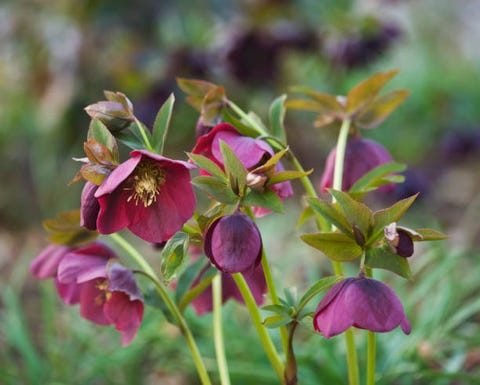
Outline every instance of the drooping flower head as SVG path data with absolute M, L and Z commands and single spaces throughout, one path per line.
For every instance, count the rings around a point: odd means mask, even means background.
M 195 207 L 195 197 L 190 180 L 189 169 L 194 166 L 186 162 L 171 159 L 143 150 L 131 151 L 131 157 L 113 170 L 100 186 L 95 194 L 100 206 L 97 222 L 97 230 L 103 234 L 109 234 L 127 228 L 140 238 L 150 242 L 162 242 L 167 240 L 176 232 L 181 229 L 183 225 L 193 214 Z
M 217 219 L 209 226 L 205 235 L 204 248 L 205 253 L 212 263 L 221 271 L 225 273 L 236 273 L 240 272 L 244 273 L 250 271 L 260 263 L 262 251 L 262 241 L 260 233 L 255 223 L 246 215 L 238 211 L 233 214 L 224 216 Z
M 369 171 L 381 165 L 392 161 L 392 158 L 388 151 L 380 144 L 372 140 L 354 137 L 348 140 L 345 151 L 344 170 L 342 182 L 342 190 L 348 191 L 355 183 L 359 179 Z M 320 184 L 320 191 L 326 192 L 328 188 L 333 187 L 333 181 L 336 153 L 336 147 L 330 153 L 327 159 L 325 167 Z M 379 187 L 382 192 L 391 192 L 395 187 L 394 183 Z
M 143 317 L 143 296 L 134 279 L 133 272 L 116 262 L 116 256 L 112 250 L 100 244 L 94 244 L 82 248 L 76 249 L 65 255 L 58 267 L 58 281 L 62 284 L 75 287 L 78 297 L 76 302 L 80 304 L 80 313 L 83 318 L 100 325 L 113 325 L 121 332 L 122 344 L 127 345 L 132 341 L 137 332 Z
M 361 275 L 356 278 L 346 278 L 332 287 L 319 304 L 313 317 L 314 328 L 328 338 L 338 335 L 352 326 L 376 332 L 389 332 L 399 325 L 406 334 L 410 333 L 411 327 L 399 299 L 391 288 L 379 281 Z

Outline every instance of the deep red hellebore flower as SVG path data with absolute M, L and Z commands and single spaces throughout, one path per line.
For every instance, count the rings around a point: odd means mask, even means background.
M 376 332 L 388 332 L 400 325 L 405 334 L 409 334 L 411 330 L 410 324 L 404 312 L 402 304 L 392 289 L 381 282 L 361 275 L 357 278 L 347 278 L 333 286 L 319 304 L 313 317 L 314 328 L 328 338 L 338 335 L 352 326 Z
M 205 235 L 204 248 L 205 253 L 212 263 L 221 271 L 225 273 L 229 273 L 248 272 L 260 263 L 262 252 L 262 241 L 260 233 L 255 223 L 246 215 L 238 211 L 236 213 L 218 218 L 209 226 Z
M 344 169 L 342 184 L 342 190 L 347 191 L 354 185 L 357 180 L 371 170 L 383 164 L 391 162 L 392 158 L 388 151 L 380 144 L 372 140 L 360 138 L 350 138 L 347 143 L 345 152 Z M 327 192 L 327 189 L 333 187 L 333 181 L 336 153 L 335 147 L 328 156 L 320 184 L 320 191 Z M 395 187 L 394 183 L 379 187 L 382 192 L 391 192 Z
M 131 158 L 121 164 L 113 170 L 100 186 L 95 194 L 100 206 L 97 222 L 97 230 L 103 234 L 110 234 L 126 228 L 139 237 L 150 242 L 163 242 L 167 240 L 176 232 L 181 229 L 183 225 L 193 214 L 195 207 L 195 198 L 188 169 L 195 167 L 186 162 L 171 159 L 143 150 L 131 151 Z
M 58 281 L 63 284 L 76 286 L 79 293 L 78 301 L 80 305 L 80 313 L 83 318 L 100 325 L 115 325 L 116 329 L 120 331 L 122 340 L 122 345 L 126 346 L 132 341 L 137 332 L 143 317 L 143 296 L 136 283 L 133 272 L 116 262 L 116 256 L 112 250 L 100 244 L 93 244 L 70 252 L 61 260 L 58 266 Z

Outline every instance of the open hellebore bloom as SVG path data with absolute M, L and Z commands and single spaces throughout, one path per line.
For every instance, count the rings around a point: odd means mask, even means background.
M 139 237 L 147 241 L 158 243 L 166 241 L 176 232 L 181 229 L 183 225 L 193 214 L 195 207 L 195 197 L 190 180 L 189 169 L 195 167 L 188 163 L 171 159 L 143 150 L 131 151 L 131 158 L 121 164 L 111 172 L 99 187 L 95 194 L 100 206 L 96 225 L 99 232 L 103 234 L 110 234 L 126 228 Z
M 347 278 L 333 286 L 319 304 L 313 317 L 314 328 L 328 338 L 338 335 L 352 326 L 376 332 L 388 332 L 400 325 L 405 334 L 409 334 L 411 329 L 410 324 L 404 312 L 402 304 L 392 289 L 379 281 L 361 275 L 356 278 Z
M 267 285 L 265 279 L 262 265 L 260 264 L 251 270 L 243 275 L 251 291 L 258 306 L 262 305 L 264 301 L 264 295 L 267 291 Z M 230 274 L 226 273 L 222 273 L 222 304 L 232 298 L 240 303 L 244 303 L 243 298 L 235 282 Z M 211 286 L 209 286 L 191 302 L 197 315 L 201 315 L 213 311 L 213 301 L 212 297 Z M 192 287 L 196 286 L 200 281 L 206 269 L 199 274 Z
M 121 333 L 122 345 L 126 346 L 131 342 L 136 334 L 142 320 L 144 307 L 142 294 L 137 285 L 132 271 L 119 264 L 113 251 L 100 244 L 94 244 L 73 251 L 65 255 L 58 266 L 58 281 L 62 284 L 75 286 L 79 294 L 76 302 L 80 304 L 80 313 L 83 318 L 100 325 L 114 325 Z
M 384 147 L 378 143 L 372 140 L 359 138 L 350 138 L 347 143 L 345 152 L 344 169 L 342 184 L 342 190 L 348 191 L 355 183 L 359 179 L 369 171 L 381 165 L 392 161 L 392 157 Z M 328 188 L 333 187 L 333 181 L 336 153 L 336 147 L 330 153 L 327 159 L 324 171 L 320 184 L 320 190 L 325 193 Z M 395 186 L 394 184 L 389 184 L 378 188 L 384 192 L 391 192 Z
M 261 165 L 272 156 L 274 152 L 270 145 L 262 140 L 241 135 L 239 131 L 233 126 L 227 123 L 220 123 L 214 127 L 206 134 L 199 137 L 192 153 L 202 155 L 210 159 L 223 169 L 223 162 L 220 147 L 220 140 L 229 145 L 247 170 L 250 171 Z M 293 191 L 290 181 L 285 181 L 271 186 L 270 188 L 282 199 L 293 195 Z M 283 171 L 283 167 L 279 161 L 274 169 L 277 172 Z M 201 173 L 205 175 L 205 171 L 201 170 Z
M 246 215 L 238 211 L 236 213 L 217 218 L 209 227 L 205 235 L 204 248 L 205 253 L 212 263 L 221 271 L 225 273 L 236 273 L 240 272 L 244 273 L 250 271 L 260 263 L 262 252 L 262 241 L 260 233 L 255 223 Z

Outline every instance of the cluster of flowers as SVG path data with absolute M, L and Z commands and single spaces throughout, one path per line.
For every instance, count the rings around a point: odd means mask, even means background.
M 229 148 L 245 170 L 244 187 L 263 194 L 267 191 L 281 200 L 294 195 L 290 180 L 298 177 L 277 178 L 276 183 L 268 183 L 272 175 L 284 174 L 284 168 L 271 145 L 261 138 L 246 135 L 230 123 L 222 122 L 218 124 L 203 125 L 191 154 L 201 156 L 204 162 L 172 160 L 147 147 L 134 149 L 127 160 L 119 162 L 117 145 L 113 135 L 100 143 L 91 132 L 84 147 L 87 158 L 81 159 L 83 164 L 75 180 L 86 180 L 81 197 L 79 224 L 92 233 L 111 234 L 126 229 L 145 241 L 156 244 L 165 244 L 193 217 L 197 204 L 189 171 L 200 165 L 200 176 L 208 177 L 219 170 L 220 174 L 229 171 L 224 148 Z M 38 278 L 53 278 L 60 296 L 66 304 L 80 304 L 81 316 L 100 325 L 114 325 L 121 332 L 123 345 L 130 344 L 142 320 L 144 306 L 142 294 L 131 270 L 122 265 L 113 251 L 98 241 L 88 243 L 62 242 L 47 246 L 32 262 L 31 271 Z M 222 273 L 222 285 L 223 303 L 230 298 L 243 301 L 231 274 L 243 273 L 258 305 L 262 304 L 267 288 L 262 263 L 263 247 L 261 234 L 253 218 L 270 213 L 269 205 L 244 204 L 240 201 L 210 218 L 200 232 L 204 253 L 212 264 Z M 314 327 L 327 338 L 340 334 L 351 326 L 378 332 L 386 332 L 400 326 L 405 333 L 410 333 L 410 325 L 399 300 L 393 290 L 381 282 L 365 276 L 362 269 L 358 277 L 343 279 L 332 287 L 319 304 L 313 318 Z M 345 154 L 345 171 L 343 175 L 343 188 L 347 191 L 369 171 L 392 160 L 387 150 L 376 142 L 362 138 L 356 133 L 347 142 Z M 108 93 L 109 100 L 87 107 L 87 112 L 114 134 L 132 124 L 141 125 L 135 119 L 131 104 L 123 94 Z M 422 235 L 390 223 L 382 227 L 385 241 L 391 252 L 403 259 L 413 254 L 413 241 Z M 319 191 L 323 192 L 332 186 L 336 153 L 333 149 L 327 160 Z M 192 302 L 197 314 L 203 314 L 212 310 L 212 298 L 209 290 L 203 290 Z M 351 226 L 357 244 L 363 247 L 365 237 L 355 226 Z M 192 286 L 199 284 L 209 265 L 200 271 Z M 390 192 L 394 186 L 387 183 L 381 188 Z M 230 180 L 232 190 L 241 188 Z M 237 176 L 228 175 L 233 181 Z M 233 191 L 241 196 L 243 192 Z

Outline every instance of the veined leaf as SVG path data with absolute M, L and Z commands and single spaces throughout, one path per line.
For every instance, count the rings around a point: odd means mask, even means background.
M 183 264 L 187 250 L 189 241 L 189 235 L 181 231 L 177 231 L 167 242 L 162 252 L 162 256 L 161 271 L 164 279 L 167 283 L 171 281 L 175 276 L 177 272 Z
M 324 217 L 333 225 L 337 228 L 343 233 L 354 239 L 351 225 L 348 221 L 343 212 L 339 210 L 327 202 L 319 198 L 308 198 L 307 202 L 312 209 Z
M 215 163 L 211 160 L 204 156 L 196 154 L 191 153 L 187 153 L 188 157 L 198 166 L 219 179 L 226 182 L 227 178 L 223 170 Z
M 216 200 L 223 203 L 228 204 L 233 204 L 237 202 L 239 198 L 231 189 L 226 182 L 223 182 L 214 177 L 206 176 L 198 176 L 192 179 L 192 184 L 197 187 L 201 189 Z
M 379 268 L 391 271 L 407 279 L 411 279 L 411 271 L 407 259 L 394 253 L 387 244 L 381 247 L 367 248 L 365 256 L 365 262 L 368 267 L 373 268 Z
M 262 192 L 250 190 L 241 202 L 245 205 L 262 207 L 279 213 L 284 213 L 283 204 L 281 198 L 272 190 L 267 188 Z
M 305 234 L 301 236 L 302 240 L 309 245 L 321 251 L 329 258 L 335 261 L 340 261 L 340 262 L 353 260 L 361 256 L 363 250 L 353 239 L 344 234 L 338 233 L 318 233 L 314 234 Z

